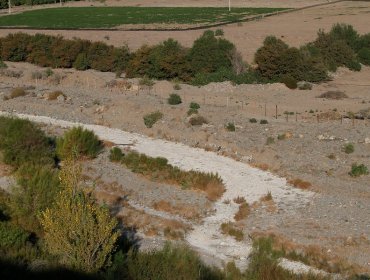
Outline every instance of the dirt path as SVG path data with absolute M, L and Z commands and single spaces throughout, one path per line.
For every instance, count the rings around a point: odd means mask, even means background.
M 187 242 L 196 249 L 223 262 L 235 260 L 237 265 L 245 266 L 252 246 L 249 241 L 238 242 L 231 237 L 223 235 L 220 231 L 220 225 L 224 222 L 233 221 L 239 205 L 231 201 L 238 196 L 245 197 L 248 203 L 252 203 L 258 200 L 270 191 L 276 202 L 284 202 L 291 205 L 287 211 L 294 211 L 294 205 L 302 205 L 308 202 L 313 197 L 313 192 L 303 191 L 287 186 L 286 180 L 261 170 L 253 168 L 246 164 L 210 152 L 176 143 L 146 137 L 138 134 L 125 132 L 121 130 L 95 125 L 90 125 L 65 121 L 42 116 L 37 116 L 21 114 L 16 114 L 16 116 L 29 119 L 36 122 L 66 127 L 71 127 L 80 125 L 95 132 L 100 138 L 117 144 L 134 143 L 133 149 L 153 157 L 160 156 L 167 158 L 171 164 L 185 170 L 195 170 L 217 173 L 222 177 L 226 187 L 226 191 L 220 200 L 216 202 L 214 214 L 206 218 L 201 225 L 196 225 L 186 238 Z M 230 200 L 229 205 L 222 202 L 226 200 Z M 0 112 L 0 116 L 8 113 Z

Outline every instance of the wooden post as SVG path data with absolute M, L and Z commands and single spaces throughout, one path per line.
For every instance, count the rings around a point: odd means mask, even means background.
M 297 123 L 297 112 L 295 112 L 295 117 Z
M 276 105 L 275 115 L 275 119 L 277 119 L 278 110 L 278 106 Z
M 264 110 L 265 110 L 264 115 L 266 118 L 267 114 L 267 106 L 265 102 L 265 105 Z
M 341 124 L 343 124 L 343 115 L 341 115 Z
M 319 115 L 317 115 L 317 123 L 319 123 Z

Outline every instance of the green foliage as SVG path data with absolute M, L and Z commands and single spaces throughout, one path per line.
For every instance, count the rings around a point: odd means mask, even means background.
M 73 156 L 74 157 L 80 157 L 95 158 L 102 149 L 103 147 L 101 142 L 98 138 L 93 131 L 88 130 L 81 127 L 74 127 L 65 133 L 63 137 L 58 138 L 57 141 L 56 151 L 58 156 L 63 159 Z
M 346 144 L 343 148 L 343 151 L 348 154 L 353 153 L 354 151 L 354 145 L 351 143 Z
M 294 78 L 288 75 L 286 75 L 281 78 L 281 82 L 285 84 L 289 89 L 296 89 L 297 87 L 297 80 Z
M 53 205 L 44 211 L 40 217 L 40 221 L 43 227 L 45 234 L 44 238 L 46 246 L 51 254 L 57 256 L 62 263 L 71 268 L 89 273 L 98 271 L 102 268 L 110 264 L 110 258 L 119 234 L 116 228 L 117 224 L 116 219 L 111 217 L 108 208 L 98 205 L 91 195 L 86 193 L 79 189 L 79 185 L 81 178 L 81 167 L 76 164 L 73 160 L 67 159 L 60 174 L 61 182 L 63 189 L 57 196 Z
M 353 177 L 357 177 L 363 175 L 368 175 L 369 173 L 368 168 L 363 164 L 353 164 L 349 173 L 350 176 Z
M 195 109 L 196 110 L 200 109 L 200 105 L 199 104 L 195 102 L 191 102 L 189 106 L 190 109 Z
M 359 50 L 358 55 L 359 60 L 362 64 L 370 66 L 370 47 L 368 48 L 361 48 L 363 49 Z
M 236 130 L 235 125 L 234 123 L 230 122 L 229 123 L 228 122 L 226 126 L 225 126 L 228 131 L 233 132 Z
M 262 119 L 261 121 L 260 119 L 260 124 L 268 124 L 268 121 L 264 119 Z
M 177 94 L 170 94 L 170 95 L 167 101 L 168 101 L 168 104 L 173 105 L 177 105 L 182 103 L 181 97 Z
M 185 247 L 176 247 L 166 244 L 162 250 L 150 252 L 130 252 L 130 253 L 127 259 L 127 274 L 129 275 L 128 279 L 143 280 L 159 279 L 164 280 L 171 280 L 192 279 L 197 280 L 206 279 L 219 280 L 223 279 L 221 272 L 215 268 L 208 267 L 201 261 L 196 253 Z
M 40 129 L 34 124 L 27 120 L 17 119 L 16 118 L 0 117 L 0 149 L 3 155 L 3 159 L 4 163 L 17 167 L 25 163 L 31 163 L 45 165 L 54 164 L 54 155 L 50 141 Z
M 76 59 L 73 64 L 73 67 L 78 70 L 85 70 L 89 69 L 89 63 L 87 57 L 88 56 L 84 53 L 79 53 L 76 58 Z
M 42 235 L 42 230 L 38 220 L 39 214 L 52 204 L 56 196 L 60 190 L 60 186 L 58 174 L 58 171 L 48 166 L 44 166 L 25 164 L 18 169 L 16 174 L 18 186 L 14 188 L 9 204 L 12 219 L 28 231 L 36 233 L 38 235 Z
M 215 36 L 223 36 L 224 35 L 224 31 L 222 29 L 218 29 L 216 30 L 215 31 Z
M 220 228 L 222 233 L 228 235 L 229 235 L 235 238 L 235 240 L 240 241 L 242 241 L 244 238 L 244 233 L 240 230 L 235 227 L 233 223 L 229 222 L 227 223 L 222 223 Z
M 235 48 L 232 43 L 224 39 L 220 38 L 216 38 L 213 31 L 208 30 L 204 32 L 202 36 L 195 41 L 189 53 L 189 57 L 191 68 L 193 73 L 211 73 L 215 72 L 221 68 L 231 69 L 230 52 Z
M 121 149 L 117 147 L 113 147 L 110 151 L 110 153 L 109 157 L 110 161 L 115 162 L 120 162 L 122 159 L 124 155 Z
M 0 222 L 0 248 L 7 248 L 12 247 L 19 248 L 25 245 L 25 244 L 29 237 L 29 233 L 28 233 L 20 227 L 15 225 L 10 222 Z
M 145 126 L 148 128 L 152 128 L 155 123 L 159 120 L 163 118 L 163 113 L 159 112 L 161 111 L 157 111 L 146 115 L 143 117 Z
M 340 40 L 345 42 L 351 49 L 355 50 L 357 41 L 361 38 L 360 37 L 356 30 L 350 25 L 336 23 L 338 24 L 333 25 L 332 29 L 330 30 L 329 35 L 335 40 Z

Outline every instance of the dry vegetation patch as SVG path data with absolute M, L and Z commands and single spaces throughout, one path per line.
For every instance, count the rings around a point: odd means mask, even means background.
M 244 202 L 240 204 L 239 207 L 238 211 L 234 216 L 235 221 L 239 221 L 244 219 L 247 218 L 250 213 L 251 210 L 249 204 L 245 202 Z
M 312 186 L 312 184 L 311 183 L 298 178 L 294 179 L 292 179 L 288 181 L 288 183 L 297 188 L 305 190 L 311 188 Z
M 348 97 L 344 92 L 340 91 L 328 91 L 324 93 L 323 93 L 317 97 L 319 98 L 324 98 L 329 99 L 340 100 Z
M 244 239 L 244 235 L 243 231 L 237 228 L 236 228 L 235 224 L 231 222 L 226 222 L 228 223 L 222 223 L 220 228 L 222 233 L 226 235 L 229 235 L 235 238 L 235 240 L 240 241 L 241 241 Z
M 190 205 L 178 204 L 174 205 L 167 201 L 161 200 L 157 202 L 153 203 L 153 208 L 158 211 L 161 211 L 166 212 L 172 214 L 181 216 L 187 219 L 200 219 L 200 215 L 199 210 Z

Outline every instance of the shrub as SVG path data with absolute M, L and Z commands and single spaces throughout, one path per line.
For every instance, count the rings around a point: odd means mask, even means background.
M 268 121 L 264 119 L 262 119 L 261 121 L 260 119 L 260 124 L 268 124 Z
M 348 154 L 353 153 L 354 151 L 354 145 L 351 143 L 346 144 L 343 148 L 343 151 Z
M 27 92 L 22 88 L 17 88 L 13 89 L 10 93 L 9 98 L 12 99 L 19 97 L 26 96 L 27 94 Z
M 248 122 L 253 123 L 257 123 L 257 120 L 254 118 L 252 118 L 248 120 L 250 121 Z
M 194 116 L 189 119 L 189 123 L 193 126 L 199 126 L 205 124 L 209 123 L 208 122 L 207 119 L 202 116 L 198 115 L 196 116 Z
M 198 110 L 196 109 L 191 108 L 187 111 L 187 115 L 190 116 L 194 114 L 198 114 Z
M 200 105 L 199 104 L 195 102 L 191 102 L 189 106 L 190 109 L 197 109 L 195 110 L 200 109 Z
M 358 61 L 354 61 L 353 59 L 353 61 L 349 61 L 345 66 L 350 70 L 355 71 L 360 71 L 361 69 L 361 65 Z
M 84 157 L 91 158 L 95 158 L 102 149 L 103 147 L 101 142 L 98 138 L 94 133 L 94 132 L 83 128 L 79 126 L 80 127 L 75 127 L 66 132 L 63 137 L 57 139 L 57 143 L 56 150 L 57 154 L 61 159 L 65 159 L 69 157 L 73 157 L 77 158 Z
M 358 52 L 358 56 L 359 60 L 362 64 L 370 66 L 370 47 L 368 48 L 363 48 Z
M 297 82 L 298 89 L 301 90 L 312 90 L 312 84 L 308 82 L 303 81 L 298 83 Z
M 146 45 L 144 45 L 135 52 L 132 56 L 127 65 L 126 74 L 127 77 L 130 78 L 138 77 L 142 77 L 148 75 L 147 70 L 150 66 L 150 62 L 149 57 L 152 51 L 153 47 L 150 47 Z
M 0 150 L 2 151 L 4 163 L 18 167 L 25 163 L 31 163 L 45 165 L 54 164 L 54 155 L 50 140 L 45 135 L 38 127 L 29 121 L 20 119 L 4 117 L 0 117 Z
M 63 92 L 58 90 L 59 91 L 54 91 L 47 94 L 47 99 L 50 100 L 54 100 L 58 99 L 59 95 L 60 96 L 66 97 L 65 96 Z
M 117 147 L 113 147 L 110 151 L 110 153 L 109 157 L 110 161 L 115 162 L 120 162 L 122 159 L 124 155 L 121 149 Z
M 150 87 L 152 87 L 154 85 L 154 81 L 147 76 L 145 75 L 144 77 L 139 80 L 139 85 Z
M 275 139 L 272 137 L 268 137 L 266 141 L 266 145 L 270 145 L 275 143 Z M 279 137 L 278 135 L 278 138 L 280 141 Z
M 288 181 L 288 183 L 292 185 L 297 188 L 303 189 L 307 189 L 311 187 L 312 185 L 311 183 L 298 178 L 297 179 L 293 179 Z
M 356 43 L 360 38 L 360 37 L 356 30 L 354 30 L 353 26 L 345 24 L 338 24 L 340 23 L 333 25 L 332 29 L 330 30 L 329 35 L 335 40 L 341 40 L 345 42 L 348 46 L 355 50 L 356 49 L 355 47 Z
M 143 117 L 145 126 L 148 128 L 152 128 L 153 125 L 159 120 L 163 118 L 163 113 L 159 112 L 161 111 L 157 111 L 146 115 Z
M 297 80 L 294 78 L 288 75 L 282 77 L 281 82 L 285 84 L 289 89 L 296 89 L 297 87 Z
M 228 131 L 233 132 L 236 130 L 234 123 L 230 122 L 225 126 Z
M 243 202 L 243 203 L 239 205 L 239 207 L 238 211 L 234 216 L 235 221 L 239 221 L 244 219 L 247 218 L 250 213 L 251 210 L 249 204 L 245 202 Z
M 173 87 L 175 91 L 176 90 L 180 90 L 181 88 L 181 86 L 177 83 L 175 83 Z
M 173 105 L 177 105 L 182 103 L 181 97 L 179 95 L 175 94 L 171 94 L 168 99 L 168 104 Z
M 27 56 L 28 52 L 27 48 L 32 36 L 22 33 L 16 33 L 14 34 L 10 34 L 5 37 L 1 39 L 1 57 L 3 60 L 17 62 L 26 61 Z
M 353 177 L 357 177 L 363 175 L 368 175 L 369 173 L 368 168 L 363 164 L 353 164 L 349 173 L 350 176 Z

